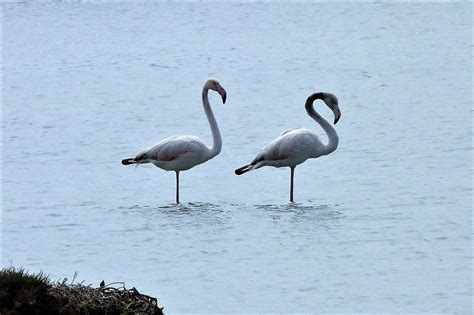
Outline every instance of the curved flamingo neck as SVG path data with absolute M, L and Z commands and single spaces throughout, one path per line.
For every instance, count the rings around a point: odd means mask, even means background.
M 315 100 L 319 99 L 324 100 L 324 93 L 314 93 L 306 99 L 305 107 L 307 112 L 309 116 L 315 120 L 323 129 L 326 133 L 328 137 L 328 142 L 325 146 L 324 152 L 318 152 L 318 155 L 326 155 L 332 152 L 337 149 L 339 139 L 335 129 L 333 127 L 328 121 L 323 118 L 320 114 L 315 111 L 313 104 Z
M 220 132 L 215 118 L 209 102 L 208 96 L 208 92 L 209 88 L 207 86 L 203 86 L 202 95 L 203 107 L 209 123 L 211 129 L 213 140 L 213 144 L 211 148 L 210 147 L 211 154 L 210 158 L 214 157 L 220 153 L 222 146 L 222 141 Z

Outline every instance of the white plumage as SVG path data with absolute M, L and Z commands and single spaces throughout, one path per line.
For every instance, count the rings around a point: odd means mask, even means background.
M 205 162 L 215 156 L 211 153 L 211 148 L 207 147 L 200 138 L 193 136 L 186 135 L 184 136 L 174 136 L 164 139 L 139 153 L 134 159 L 135 162 L 140 164 L 145 163 L 152 163 L 158 167 L 167 171 L 183 171 Z

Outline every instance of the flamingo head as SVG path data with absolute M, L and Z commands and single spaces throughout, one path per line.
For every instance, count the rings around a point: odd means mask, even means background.
M 323 100 L 328 107 L 333 111 L 334 115 L 334 124 L 336 124 L 339 120 L 341 116 L 341 112 L 338 105 L 338 101 L 337 97 L 333 94 L 329 93 L 323 93 Z
M 219 93 L 221 97 L 224 104 L 225 104 L 226 100 L 226 93 L 225 89 L 221 86 L 218 80 L 213 78 L 209 78 L 211 79 L 208 79 L 205 85 L 206 87 Z

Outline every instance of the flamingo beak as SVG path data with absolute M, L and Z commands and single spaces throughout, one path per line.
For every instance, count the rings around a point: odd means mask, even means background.
M 338 106 L 339 105 L 334 105 L 333 109 L 334 117 L 334 124 L 338 124 L 337 123 L 339 120 L 341 116 L 341 112 Z
M 217 91 L 220 95 L 222 99 L 223 103 L 224 105 L 226 101 L 226 93 L 225 89 L 221 86 L 220 85 L 217 87 Z

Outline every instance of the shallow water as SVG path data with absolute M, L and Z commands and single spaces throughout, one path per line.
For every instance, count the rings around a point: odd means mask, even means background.
M 122 281 L 158 298 L 168 313 L 217 312 L 470 312 L 472 291 L 471 146 L 471 4 L 134 4 L 3 4 L 3 111 L 2 115 L 3 157 L 2 265 L 24 266 L 32 271 L 45 270 L 53 279 L 72 276 L 76 270 L 87 283 Z M 325 135 L 304 112 L 305 97 L 318 90 L 336 93 L 343 115 L 336 128 L 340 138 L 338 150 L 329 156 L 307 162 L 296 169 L 295 204 L 288 204 L 289 169 L 264 168 L 238 177 L 232 171 L 252 159 L 259 148 L 288 128 L 309 127 Z M 217 76 L 228 92 L 228 102 L 222 106 L 217 95 L 209 95 L 224 139 L 220 156 L 181 175 L 181 205 L 174 204 L 174 175 L 151 166 L 123 167 L 119 161 L 165 137 L 176 134 L 196 134 L 210 144 L 212 138 L 199 101 L 202 84 L 209 75 Z M 332 113 L 319 103 L 316 108 L 328 119 Z

